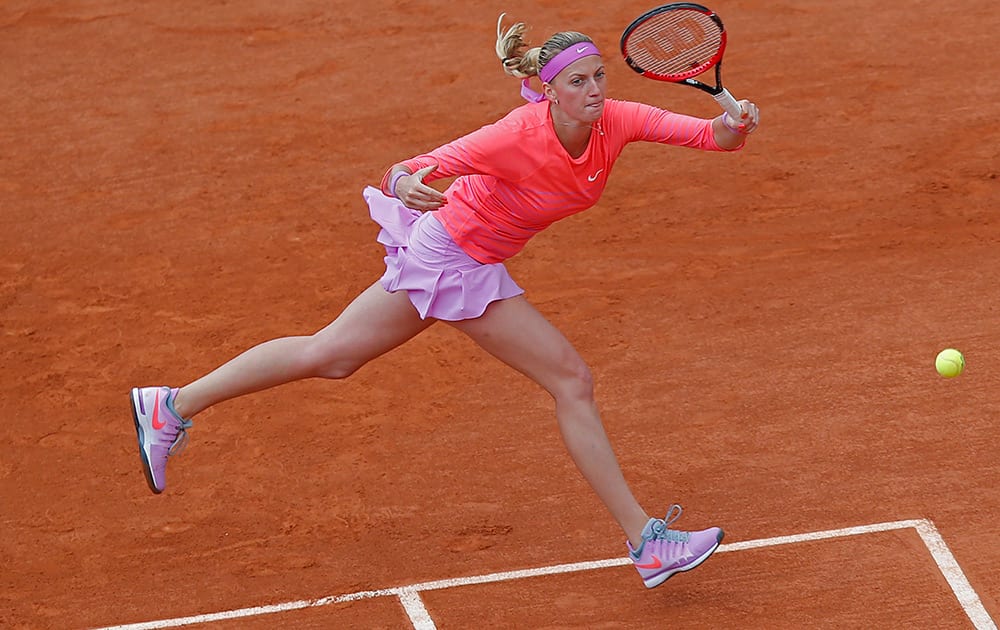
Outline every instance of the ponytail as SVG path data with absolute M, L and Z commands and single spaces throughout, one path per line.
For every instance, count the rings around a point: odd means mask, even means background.
M 529 48 L 524 38 L 527 28 L 523 22 L 517 22 L 504 31 L 502 23 L 506 14 L 502 12 L 497 23 L 496 53 L 506 74 L 521 79 L 537 76 L 542 68 L 553 58 L 568 47 L 585 42 L 593 43 L 592 39 L 585 34 L 573 31 L 565 31 L 557 33 L 548 39 L 543 46 Z
M 506 14 L 502 13 L 498 19 L 497 28 L 496 53 L 501 61 L 505 74 L 521 79 L 537 76 L 540 67 L 539 63 L 540 47 L 535 47 L 524 50 L 527 46 L 524 37 L 527 27 L 523 22 L 517 22 L 504 31 L 502 27 L 502 22 Z

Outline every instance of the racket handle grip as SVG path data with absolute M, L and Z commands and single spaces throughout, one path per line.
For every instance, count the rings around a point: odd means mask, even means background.
M 742 113 L 742 109 L 740 105 L 727 89 L 723 88 L 721 92 L 717 95 L 712 96 L 726 112 L 735 120 L 739 120 Z

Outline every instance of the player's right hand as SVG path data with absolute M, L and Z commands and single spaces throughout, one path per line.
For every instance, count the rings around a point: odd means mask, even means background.
M 437 165 L 431 165 L 420 169 L 410 175 L 401 177 L 396 184 L 394 194 L 406 207 L 422 211 L 435 210 L 446 204 L 447 200 L 443 193 L 423 183 L 423 178 L 437 169 Z

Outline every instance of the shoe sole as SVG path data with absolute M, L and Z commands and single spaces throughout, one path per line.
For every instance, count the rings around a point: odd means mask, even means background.
M 660 585 L 678 573 L 689 571 L 697 567 L 710 557 L 718 548 L 725 534 L 720 528 L 720 532 L 717 538 L 717 542 L 701 556 L 687 565 L 664 573 L 644 581 L 645 586 L 650 589 Z
M 157 488 L 154 482 L 150 464 L 144 448 L 144 431 L 140 419 L 137 396 L 141 395 L 138 388 L 132 388 L 130 395 L 130 401 L 134 423 L 136 428 L 140 455 L 144 474 L 148 485 L 152 492 L 159 495 L 163 490 Z

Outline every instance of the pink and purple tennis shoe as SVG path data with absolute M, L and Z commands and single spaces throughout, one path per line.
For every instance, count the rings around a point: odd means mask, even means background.
M 181 418 L 174 409 L 173 402 L 178 390 L 165 387 L 143 387 L 131 389 L 131 403 L 138 439 L 140 455 L 148 484 L 153 493 L 161 493 L 166 486 L 165 471 L 168 457 L 178 453 L 183 449 L 187 441 L 186 430 L 192 425 L 192 421 Z
M 670 525 L 680 517 L 682 510 L 680 505 L 674 504 L 668 511 L 664 519 L 651 518 L 647 523 L 642 533 L 643 540 L 638 549 L 633 549 L 631 543 L 627 542 L 630 558 L 647 588 L 652 588 L 661 584 L 676 573 L 690 570 L 700 565 L 717 549 L 724 535 L 723 531 L 717 527 L 691 532 L 669 529 Z

